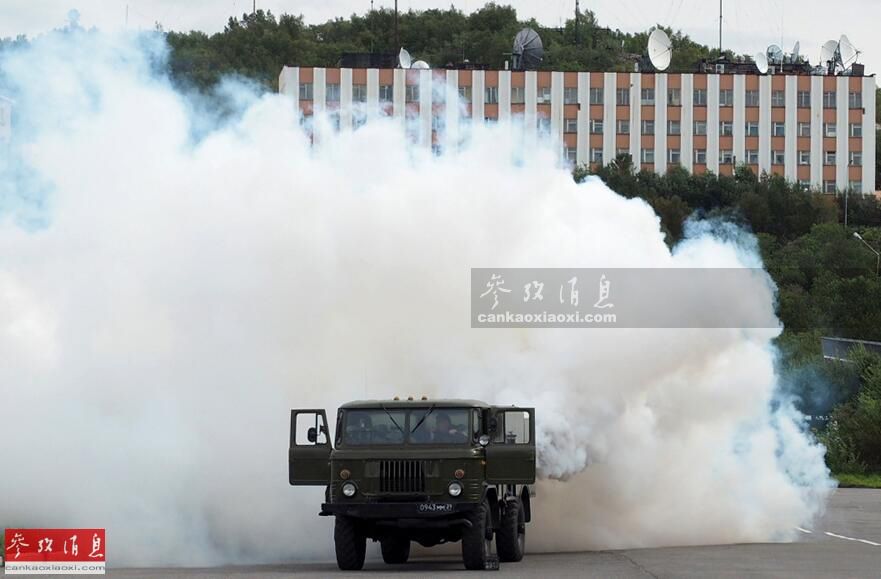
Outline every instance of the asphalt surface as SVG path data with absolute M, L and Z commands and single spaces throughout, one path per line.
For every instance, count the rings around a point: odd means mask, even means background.
M 812 529 L 798 529 L 799 541 L 794 543 L 751 544 L 546 554 L 527 554 L 522 563 L 502 564 L 501 570 L 492 576 L 558 578 L 712 578 L 772 577 L 777 578 L 881 578 L 881 490 L 839 489 L 832 498 L 825 516 Z M 301 577 L 307 578 L 384 576 L 439 577 L 475 577 L 474 572 L 465 572 L 459 559 L 451 558 L 414 559 L 404 566 L 386 566 L 380 561 L 368 561 L 363 572 L 341 573 L 332 562 L 320 563 L 197 569 L 108 569 L 108 576 L 130 579 L 165 577 L 183 577 L 196 579 L 257 577 L 262 578 Z

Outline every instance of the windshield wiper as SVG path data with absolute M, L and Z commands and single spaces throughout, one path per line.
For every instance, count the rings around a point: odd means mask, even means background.
M 435 409 L 435 405 L 432 405 L 420 419 L 411 431 L 411 434 L 415 432 L 427 418 L 433 411 Z
M 382 408 L 395 426 L 397 427 L 400 432 L 401 432 L 403 436 L 405 433 L 401 426 L 397 423 L 392 415 L 384 405 L 382 405 Z

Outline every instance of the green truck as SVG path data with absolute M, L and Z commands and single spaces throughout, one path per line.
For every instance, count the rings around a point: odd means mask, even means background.
M 428 547 L 461 540 L 463 562 L 467 569 L 496 569 L 499 562 L 519 562 L 524 555 L 526 523 L 531 521 L 531 500 L 536 469 L 534 409 L 491 405 L 475 400 L 433 400 L 423 399 L 354 401 L 339 407 L 334 438 L 329 429 L 324 409 L 296 409 L 291 411 L 289 462 L 289 484 L 326 486 L 320 516 L 335 516 L 334 544 L 338 566 L 344 570 L 360 570 L 364 564 L 367 539 L 379 541 L 384 562 L 397 565 L 408 561 L 412 541 Z

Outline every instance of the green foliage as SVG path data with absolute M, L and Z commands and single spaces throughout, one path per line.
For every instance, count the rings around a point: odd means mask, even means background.
M 828 442 L 827 449 L 830 467 L 837 472 L 854 473 L 859 474 L 868 471 L 881 472 L 881 357 L 863 352 L 856 354 L 854 362 L 859 369 L 861 386 L 857 395 L 835 409 L 829 426 L 823 436 L 824 442 Z
M 863 474 L 841 473 L 836 473 L 835 477 L 838 481 L 839 487 L 846 488 L 864 488 L 881 489 L 881 474 Z

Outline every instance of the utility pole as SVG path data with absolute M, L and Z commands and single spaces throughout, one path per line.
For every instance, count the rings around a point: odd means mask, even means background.
M 394 18 L 394 23 L 395 45 L 395 49 L 396 51 L 400 49 L 400 45 L 398 25 L 398 2 L 399 1 L 395 0 L 394 9 L 395 13 Z
M 252 14 L 255 15 L 256 15 L 256 0 L 253 0 L 253 7 Z
M 575 24 L 576 40 L 576 44 L 580 46 L 581 45 L 580 24 L 580 5 L 579 0 L 576 0 L 575 5 Z
M 719 43 L 720 59 L 722 55 L 722 40 L 723 18 L 723 0 L 720 0 L 719 5 L 720 6 L 719 13 L 720 11 L 719 18 Z

